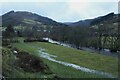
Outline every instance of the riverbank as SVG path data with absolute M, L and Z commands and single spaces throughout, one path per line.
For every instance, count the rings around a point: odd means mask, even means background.
M 120 51 L 115 52 L 111 52 L 109 51 L 111 50 L 107 49 L 98 50 L 91 47 L 92 48 L 82 47 L 77 50 L 79 50 L 88 51 L 92 53 L 97 53 L 110 56 L 119 57 L 120 57 Z M 43 38 L 44 40 L 48 40 L 49 43 L 55 44 L 63 46 L 70 48 L 73 48 L 78 49 L 76 47 L 71 44 L 61 42 L 53 40 L 49 38 Z

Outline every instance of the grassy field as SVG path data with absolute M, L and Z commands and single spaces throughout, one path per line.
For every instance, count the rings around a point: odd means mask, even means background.
M 67 62 L 79 65 L 85 67 L 92 69 L 93 69 L 105 72 L 110 73 L 116 77 L 117 77 L 118 73 L 118 58 L 104 55 L 94 53 L 90 53 L 85 51 L 78 50 L 71 48 L 69 48 L 53 44 L 49 43 L 39 42 L 35 42 L 31 43 L 16 43 L 12 44 L 14 47 L 19 48 L 19 49 L 30 53 L 31 54 L 41 57 L 37 54 L 40 54 L 36 51 L 42 48 L 46 49 L 46 52 L 50 54 L 58 56 L 56 59 L 58 60 Z M 89 77 L 87 78 L 92 77 L 92 78 L 99 77 L 104 77 L 106 76 L 102 76 L 95 74 L 87 73 L 80 71 L 77 70 L 73 68 L 69 67 L 67 67 L 63 65 L 50 61 L 49 61 L 46 59 L 42 58 L 44 61 L 50 68 L 53 72 L 54 73 L 61 77 L 71 77 L 75 78 L 76 77 Z
M 2 57 L 2 67 L 3 65 L 2 69 L 2 73 L 4 77 L 13 78 L 53 78 L 54 76 L 54 74 L 50 74 L 52 73 L 48 74 L 40 72 L 27 72 L 25 71 L 21 68 L 16 65 L 15 66 L 15 62 L 16 60 L 15 55 L 13 55 L 10 49 L 6 48 L 2 48 L 2 50 L 3 52 L 1 53 L 4 53 Z
M 2 55 L 0 53 L 0 71 L 1 73 L 2 63 Z

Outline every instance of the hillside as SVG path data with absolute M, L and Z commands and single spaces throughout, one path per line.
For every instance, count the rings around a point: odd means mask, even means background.
M 17 11 L 17 12 L 12 11 L 7 13 L 3 15 L 2 16 L 2 22 L 3 27 L 6 27 L 11 24 L 14 28 L 16 33 L 15 34 L 16 36 L 21 37 L 25 37 L 30 39 L 31 38 L 38 39 L 46 37 L 48 37 L 57 41 L 65 42 L 69 43 L 73 45 L 77 48 L 84 47 L 93 47 L 97 49 L 101 47 L 100 46 L 98 43 L 101 42 L 102 49 L 103 48 L 107 48 L 113 50 L 115 49 L 115 51 L 120 50 L 118 45 L 119 41 L 118 34 L 119 33 L 118 26 L 119 21 L 120 23 L 119 14 L 110 13 L 104 16 L 100 16 L 96 18 L 92 19 L 84 20 L 74 23 L 67 23 L 68 25 L 61 23 L 59 23 L 53 20 L 46 17 L 44 17 L 34 13 L 21 11 Z M 6 30 L 4 28 L 3 35 L 3 36 L 7 36 L 6 35 L 4 31 Z M 75 27 L 69 27 L 71 26 L 77 26 Z M 102 42 L 102 41 L 104 41 L 104 46 Z M 100 38 L 102 39 L 98 39 L 98 37 Z M 109 43 L 107 42 L 108 40 L 109 42 Z M 117 42 L 118 40 L 118 43 Z
M 86 26 L 86 27 L 90 26 L 90 25 L 92 21 L 92 19 L 88 19 L 86 20 L 81 20 L 77 22 L 65 22 L 64 24 L 75 27 L 76 26 Z
M 81 20 L 77 22 L 67 22 L 64 24 L 71 26 L 86 26 L 86 27 L 97 24 L 101 22 L 101 23 L 105 21 L 108 22 L 112 23 L 110 22 L 114 23 L 119 21 L 120 23 L 120 19 L 118 18 L 119 14 L 109 13 L 109 14 L 102 16 L 97 17 L 92 19 Z
M 66 26 L 64 24 L 60 23 L 57 22 L 47 17 L 44 17 L 34 13 L 24 11 L 20 11 L 14 12 L 16 11 L 11 11 L 3 15 L 2 16 L 2 25 L 5 26 L 6 26 L 12 23 L 12 25 L 16 26 L 19 25 L 29 26 L 38 25 L 44 24 L 45 25 L 49 25 L 60 26 L 61 25 Z
M 101 22 L 101 23 L 105 21 L 108 22 L 113 23 L 120 22 L 120 19 L 118 18 L 119 14 L 110 13 L 106 15 L 97 17 L 92 19 L 79 20 L 78 22 L 67 22 L 63 23 L 57 22 L 56 21 L 51 19 L 47 17 L 44 17 L 34 13 L 24 11 L 20 11 L 14 12 L 16 11 L 11 11 L 9 12 L 8 12 L 5 14 L 1 16 L 0 15 L 0 20 L 2 20 L 2 25 L 5 26 L 6 26 L 12 23 L 12 25 L 16 26 L 20 25 L 25 26 L 31 26 L 38 25 L 38 26 L 42 25 L 46 25 L 49 26 L 47 25 L 56 26 L 83 26 L 87 27 L 97 24 Z

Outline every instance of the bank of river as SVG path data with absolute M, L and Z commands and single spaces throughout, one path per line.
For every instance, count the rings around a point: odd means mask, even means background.
M 99 50 L 93 48 L 89 48 L 83 47 L 79 49 L 81 50 L 88 51 L 94 53 L 92 52 L 97 53 L 99 53 L 105 55 L 111 56 L 118 57 L 120 56 L 120 51 L 114 52 L 110 52 L 110 50 L 108 49 L 104 49 L 99 51 Z M 71 48 L 75 48 L 72 44 L 65 43 L 57 41 L 55 41 L 49 38 L 43 38 L 44 40 L 48 40 L 48 42 L 59 45 Z M 76 48 L 76 49 L 77 49 L 78 48 Z

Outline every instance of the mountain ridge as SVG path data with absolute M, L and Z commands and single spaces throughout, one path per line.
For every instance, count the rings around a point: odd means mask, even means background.
M 21 22 L 25 19 L 27 19 L 39 22 L 42 22 L 44 24 L 50 25 L 48 24 L 55 25 L 62 25 L 66 26 L 67 25 L 54 21 L 56 20 L 51 19 L 47 17 L 42 16 L 35 13 L 24 11 L 15 11 L 17 12 L 13 11 L 9 11 L 11 12 L 8 12 L 4 14 L 0 17 L 2 17 L 2 24 L 5 25 L 7 24 L 8 25 L 12 23 L 14 24 L 12 25 L 24 24 L 26 23 Z
M 112 22 L 113 18 L 115 22 L 116 20 L 120 21 L 120 19 L 116 19 L 116 18 L 118 14 L 116 14 L 112 12 L 103 16 L 101 16 L 91 19 L 80 20 L 76 22 L 69 22 L 61 23 L 63 22 L 58 22 L 50 18 L 39 15 L 38 14 L 26 11 L 10 11 L 6 13 L 1 16 L 0 17 L 2 21 L 1 21 L 3 26 L 6 26 L 12 23 L 14 25 L 19 25 L 21 24 L 29 26 L 38 25 L 42 23 L 43 24 L 47 25 L 60 26 L 74 26 L 72 27 L 77 26 L 83 26 L 88 27 L 92 25 L 96 24 L 100 22 L 104 22 L 105 20 L 109 21 L 111 20 Z M 31 23 L 33 22 L 34 24 Z
M 99 16 L 95 18 L 91 19 L 80 20 L 76 22 L 65 22 L 66 25 L 73 26 L 73 27 L 78 26 L 83 26 L 87 27 L 98 23 L 101 22 L 102 22 L 106 20 L 110 20 L 114 18 L 114 17 L 119 15 L 120 14 L 116 14 L 113 12 L 110 13 L 103 16 Z M 118 18 L 119 17 L 115 18 L 118 19 Z

